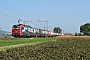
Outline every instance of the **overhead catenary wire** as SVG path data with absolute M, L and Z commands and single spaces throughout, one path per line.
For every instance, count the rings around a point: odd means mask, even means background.
M 15 13 L 16 15 L 20 15 L 21 16 L 23 14 L 20 14 L 9 9 L 1 5 L 0 6 L 5 9 L 6 9 L 11 12 Z
M 29 17 L 34 18 L 25 13 L 20 10 L 9 3 L 5 0 L 3 0 L 3 1 L 15 9 L 20 12 L 24 15 L 26 16 L 27 15 Z M 38 18 L 37 20 L 39 20 Z M 36 18 L 35 17 L 35 19 L 36 19 Z
M 17 8 L 13 6 L 9 3 L 7 1 L 3 0 L 3 1 L 12 7 L 19 11 L 23 13 L 23 12 L 18 9 Z
M 7 9 L 7 10 L 16 14 L 20 15 L 22 14 L 19 14 L 5 7 L 1 5 L 0 4 L 1 7 Z
M 18 19 L 18 18 L 7 15 L 0 12 L 0 14 L 11 18 Z
M 7 15 L 3 13 L 0 13 L 0 15 L 6 16 L 11 18 L 18 19 L 18 18 Z M 1 7 L 6 9 L 16 14 L 19 14 L 15 12 L 10 10 L 10 9 L 7 8 L 1 5 L 0 4 Z M 2 18 L 3 20 L 7 20 L 10 21 L 8 19 Z M 10 22 L 14 22 L 16 21 L 12 21 Z
M 14 21 L 12 20 L 10 21 L 9 19 L 1 18 L 0 17 L 1 20 L 6 21 L 12 22 L 16 22 L 18 21 Z

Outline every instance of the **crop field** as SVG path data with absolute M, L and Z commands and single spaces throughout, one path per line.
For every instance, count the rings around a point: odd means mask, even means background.
M 57 35 L 56 40 L 90 40 L 90 36 L 58 36 Z
M 89 60 L 90 58 L 90 40 L 79 40 L 73 39 L 75 40 L 70 40 L 66 39 L 68 40 L 58 40 L 54 41 L 56 40 L 51 41 L 53 40 L 45 42 L 37 44 L 33 44 L 26 46 L 22 46 L 8 49 L 5 51 L 0 51 L 0 60 Z

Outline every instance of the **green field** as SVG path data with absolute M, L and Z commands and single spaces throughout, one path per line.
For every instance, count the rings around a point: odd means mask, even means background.
M 90 40 L 57 40 L 57 41 L 44 42 L 42 43 L 29 45 L 27 46 L 22 46 L 8 49 L 5 51 L 1 51 L 0 54 L 0 59 L 3 60 L 89 60 L 90 58 Z M 49 41 L 49 39 L 47 40 Z
M 35 39 L 31 39 L 19 40 L 0 40 L 0 47 L 13 45 L 21 44 L 34 43 L 45 42 L 55 40 L 55 38 L 33 38 Z

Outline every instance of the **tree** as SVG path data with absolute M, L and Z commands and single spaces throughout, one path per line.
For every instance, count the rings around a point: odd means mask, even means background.
M 56 27 L 53 29 L 54 33 L 61 33 L 62 31 L 63 30 L 59 28 L 61 27 Z
M 78 33 L 76 31 L 75 36 L 78 36 Z
M 83 34 L 81 33 L 77 33 L 76 31 L 75 36 L 83 36 Z
M 90 36 L 90 23 L 86 23 L 86 24 L 80 26 L 80 32 L 84 34 L 82 35 L 85 35 Z

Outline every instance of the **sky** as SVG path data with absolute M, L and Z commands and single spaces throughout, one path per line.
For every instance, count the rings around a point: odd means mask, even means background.
M 2 30 L 10 32 L 12 31 L 12 27 L 14 24 L 18 24 L 18 20 L 21 19 L 23 20 L 19 22 L 22 23 L 24 22 L 22 21 L 30 21 L 27 23 L 25 23 L 35 28 L 40 28 L 44 29 L 45 26 L 46 28 L 46 22 L 36 22 L 40 20 L 41 21 L 46 21 L 47 19 L 48 23 L 48 30 L 53 30 L 55 26 L 56 27 L 60 27 L 63 31 L 65 33 L 72 33 L 79 32 L 80 30 L 80 26 L 86 23 L 89 23 L 90 21 L 90 0 L 0 0 L 0 24 L 1 30 Z M 32 20 L 34 22 L 29 22 Z

